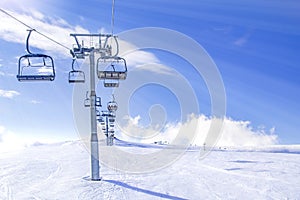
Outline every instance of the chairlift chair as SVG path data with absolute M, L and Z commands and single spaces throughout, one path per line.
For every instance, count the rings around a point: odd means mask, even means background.
M 84 101 L 84 106 L 86 107 L 90 107 L 91 105 L 90 98 L 88 96 L 88 90 L 86 93 L 86 97 Z
M 101 125 L 105 125 L 105 122 L 102 116 L 101 116 L 99 111 L 97 111 L 97 119 L 99 123 L 100 121 Z M 98 116 L 98 114 L 99 114 L 99 115 Z
M 96 110 L 96 117 L 97 121 L 101 122 L 100 121 L 102 120 L 102 116 L 100 115 L 100 111 L 98 110 Z
M 118 107 L 118 105 L 114 100 L 109 102 L 108 101 L 107 108 L 110 112 L 114 112 L 117 111 Z
M 100 111 L 98 110 L 96 110 L 96 115 L 97 117 L 101 117 Z
M 109 118 L 109 122 L 111 123 L 115 122 L 115 119 L 113 118 Z
M 119 81 L 117 80 L 118 81 L 112 80 L 104 80 L 104 84 L 103 82 L 104 86 L 104 87 L 108 87 L 112 88 L 113 87 L 114 88 L 119 87 Z
M 96 97 L 95 106 L 98 107 L 102 107 L 101 102 L 101 97 Z
M 114 118 L 116 117 L 115 112 L 110 112 L 109 115 L 109 117 Z
M 108 131 L 110 133 L 114 133 L 114 129 L 113 128 L 109 128 Z
M 84 83 L 85 81 L 85 73 L 83 71 L 77 70 L 74 69 L 74 65 L 76 60 L 77 59 L 73 58 L 72 63 L 72 69 L 69 73 L 69 78 L 68 76 L 69 83 Z
M 116 57 L 100 57 L 97 61 L 97 73 L 98 77 L 100 80 L 104 80 L 104 87 L 118 87 L 119 85 L 119 80 L 125 80 L 127 76 L 127 69 L 126 60 L 123 58 L 115 56 Z
M 54 62 L 51 56 L 50 56 L 43 54 L 32 53 L 29 48 L 29 39 L 31 34 L 34 29 L 30 29 L 27 37 L 26 44 L 26 50 L 29 54 L 24 55 L 19 58 L 18 65 L 18 73 L 16 77 L 17 77 L 18 81 L 52 81 L 55 79 L 55 75 Z

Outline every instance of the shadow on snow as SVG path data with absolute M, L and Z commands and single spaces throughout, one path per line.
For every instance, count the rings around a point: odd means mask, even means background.
M 117 185 L 125 188 L 130 189 L 135 191 L 140 192 L 154 196 L 167 199 L 178 200 L 184 200 L 186 199 L 182 198 L 166 194 L 161 193 L 148 190 L 144 189 L 129 185 L 129 184 L 119 181 L 111 180 L 110 180 L 103 180 L 103 181 Z

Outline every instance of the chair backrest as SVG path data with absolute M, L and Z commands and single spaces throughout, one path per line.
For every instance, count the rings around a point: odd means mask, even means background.
M 28 54 L 20 57 L 18 63 L 18 70 L 17 79 L 20 81 L 53 81 L 55 78 L 54 60 L 50 56 L 42 54 Z

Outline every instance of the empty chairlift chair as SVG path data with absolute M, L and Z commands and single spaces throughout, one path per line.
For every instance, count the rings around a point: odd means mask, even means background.
M 125 80 L 127 76 L 127 68 L 126 61 L 124 58 L 118 57 L 102 57 L 97 60 L 97 73 L 98 77 L 100 80 L 104 80 L 104 87 L 118 87 L 119 85 L 119 80 Z
M 54 63 L 53 58 L 49 56 L 44 54 L 40 54 L 32 53 L 29 48 L 29 39 L 32 31 L 35 31 L 33 30 L 29 30 L 29 33 L 26 42 L 26 49 L 28 53 L 28 54 L 24 55 L 19 58 L 18 65 L 18 72 L 17 77 L 18 81 L 53 81 L 55 78 L 55 74 Z
M 74 69 L 74 66 L 76 59 L 73 59 L 72 64 L 72 69 L 69 73 L 69 78 L 68 76 L 69 82 L 70 83 L 84 83 L 85 81 L 85 73 L 83 71 L 77 70 Z
M 109 102 L 108 101 L 107 108 L 109 112 L 113 112 L 117 111 L 118 107 L 118 105 L 114 100 Z

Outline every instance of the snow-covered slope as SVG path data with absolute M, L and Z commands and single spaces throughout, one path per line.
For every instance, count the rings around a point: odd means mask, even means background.
M 183 157 L 170 166 L 152 173 L 138 174 L 126 174 L 101 165 L 101 175 L 103 180 L 99 182 L 89 182 L 90 166 L 90 155 L 82 143 L 77 141 L 53 144 L 32 146 L 18 152 L 0 154 L 0 199 L 109 199 L 216 199 L 300 199 L 300 161 L 299 146 L 281 146 L 270 149 L 260 149 L 260 151 L 247 150 L 219 150 L 211 152 L 204 160 L 198 160 L 199 152 L 195 150 L 187 151 Z M 135 148 L 138 152 L 142 147 L 144 151 L 155 147 L 151 145 L 142 145 L 130 144 L 118 141 L 119 148 Z

